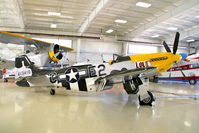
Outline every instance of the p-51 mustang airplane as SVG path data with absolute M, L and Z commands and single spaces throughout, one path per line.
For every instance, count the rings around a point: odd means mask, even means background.
M 108 89 L 111 89 L 116 79 L 120 81 L 123 85 L 125 90 L 128 94 L 137 94 L 139 91 L 139 86 L 143 84 L 139 76 L 141 74 L 147 75 L 154 71 L 162 72 L 169 69 L 175 63 L 181 60 L 182 58 L 181 54 L 176 54 L 179 38 L 179 33 L 176 33 L 175 42 L 174 40 L 173 54 L 166 43 L 164 43 L 165 49 L 166 47 L 167 52 L 146 54 L 123 56 L 114 55 L 113 60 L 108 61 L 107 63 L 93 64 L 75 64 L 66 68 L 61 69 L 57 70 L 42 70 L 37 68 L 29 59 L 26 55 L 18 56 L 15 61 L 16 73 L 16 78 L 21 79 L 16 82 L 17 85 L 22 86 L 57 86 L 59 85 L 66 88 L 68 90 L 91 91 L 100 91 Z M 151 105 L 155 100 L 153 94 L 149 91 L 145 90 L 143 94 L 139 93 L 139 97 L 138 97 L 140 105 Z M 55 94 L 55 89 L 51 89 L 50 94 L 53 95 Z M 136 65 L 140 63 L 144 65 Z

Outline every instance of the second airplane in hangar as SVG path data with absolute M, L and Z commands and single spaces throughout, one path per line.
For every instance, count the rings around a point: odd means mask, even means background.
M 107 63 L 93 64 L 90 63 L 86 64 L 74 64 L 65 68 L 57 70 L 50 70 L 40 69 L 34 65 L 30 59 L 26 55 L 18 56 L 15 61 L 16 72 L 15 76 L 19 80 L 15 83 L 20 86 L 49 86 L 47 87 L 59 86 L 57 85 L 64 87 L 69 90 L 90 91 L 100 91 L 108 89 L 111 89 L 116 80 L 122 82 L 125 90 L 129 94 L 136 94 L 139 92 L 139 97 L 138 97 L 140 105 L 152 105 L 155 99 L 152 93 L 143 88 L 143 90 L 139 91 L 139 86 L 143 84 L 139 76 L 141 74 L 148 75 L 154 72 L 162 72 L 170 69 L 173 64 L 181 60 L 182 58 L 181 54 L 176 54 L 178 46 L 179 38 L 180 34 L 176 33 L 173 49 L 173 54 L 165 42 L 164 46 L 168 52 L 146 54 L 123 56 L 114 55 L 112 60 L 108 61 Z M 53 95 L 55 94 L 55 89 L 51 89 L 50 93 Z M 140 63 L 146 65 L 135 65 Z M 25 40 L 28 38 L 22 38 Z
M 34 64 L 34 65 L 40 69 L 59 69 L 61 65 L 61 67 L 68 66 L 69 64 L 67 57 L 65 52 L 70 51 L 74 50 L 73 49 L 68 47 L 57 45 L 59 44 L 54 44 L 35 39 L 16 34 L 4 31 L 0 31 L 0 42 L 8 45 L 12 44 L 19 45 L 23 45 L 29 48 L 30 49 L 26 50 L 26 55 Z M 15 58 L 7 59 L 0 58 L 0 69 L 2 69 L 2 72 L 4 81 L 6 81 L 11 78 L 14 78 L 15 76 L 15 68 L 14 70 L 15 64 Z M 32 47 L 33 45 L 33 49 Z
M 199 54 L 195 54 L 195 55 L 188 56 L 185 60 L 183 60 L 178 63 L 174 65 L 173 66 L 172 68 L 164 72 L 160 73 L 161 74 L 157 77 L 161 80 L 179 81 L 188 81 L 190 85 L 195 85 L 199 79 Z

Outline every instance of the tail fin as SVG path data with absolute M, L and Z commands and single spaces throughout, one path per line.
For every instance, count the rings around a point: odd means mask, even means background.
M 31 62 L 29 58 L 25 55 L 22 55 L 15 58 L 15 67 L 19 69 L 23 67 L 30 68 L 32 71 L 33 76 L 36 72 L 38 72 L 39 69 L 36 67 L 35 66 L 33 62 Z

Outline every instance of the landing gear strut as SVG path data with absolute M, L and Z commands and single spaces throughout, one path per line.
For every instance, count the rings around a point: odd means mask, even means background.
M 133 80 L 130 76 L 126 76 L 125 78 L 124 76 L 124 81 L 123 85 L 125 90 L 126 90 L 127 94 L 137 94 L 139 91 L 139 85 L 142 85 L 142 82 L 139 77 L 133 78 Z
M 55 95 L 55 89 L 51 89 L 50 92 L 51 95 Z
M 8 82 L 8 79 L 4 78 L 4 82 Z
M 152 104 L 155 100 L 155 98 L 151 92 L 149 91 L 147 91 L 148 95 L 148 96 L 143 99 L 142 100 L 140 94 L 138 98 L 139 100 L 139 104 L 142 105 L 147 105 L 152 106 Z
M 123 83 L 124 88 L 128 94 L 137 94 L 139 91 L 139 86 L 132 83 L 132 81 L 127 82 Z

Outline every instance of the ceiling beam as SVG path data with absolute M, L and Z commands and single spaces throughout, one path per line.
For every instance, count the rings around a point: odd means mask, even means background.
M 191 36 L 195 36 L 194 35 L 199 33 L 199 24 L 198 27 L 190 29 L 191 30 L 179 32 L 181 33 L 181 40 L 184 39 L 185 39 Z M 191 38 L 190 37 L 190 39 L 191 39 Z
M 0 27 L 1 32 L 2 31 L 17 32 L 22 32 L 20 33 L 24 32 L 31 33 L 35 33 L 48 34 L 46 33 L 50 34 L 59 35 L 74 36 L 80 36 L 79 33 L 66 30 L 61 29 L 63 30 L 58 29 L 58 30 L 50 28 L 37 29 L 35 28 L 29 28 L 23 29 L 25 28 L 11 27 L 7 27 L 3 26 L 5 27 Z M 99 35 L 93 34 L 84 34 L 84 36 L 86 36 L 99 37 Z
M 85 32 L 89 25 L 98 14 L 107 4 L 109 0 L 100 0 L 98 4 L 97 5 L 85 20 L 82 24 L 78 31 L 81 35 L 82 34 Z
M 151 21 L 143 24 L 141 25 L 136 29 L 128 34 L 125 38 L 131 39 L 138 36 L 144 32 L 144 31 L 154 27 L 171 18 L 190 9 L 191 8 L 192 8 L 199 5 L 199 4 L 198 0 L 190 0 L 183 4 L 183 5 L 176 7 L 172 10 L 170 10 L 167 12 L 155 18 Z

